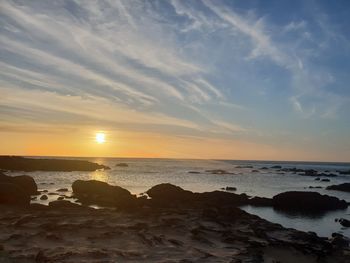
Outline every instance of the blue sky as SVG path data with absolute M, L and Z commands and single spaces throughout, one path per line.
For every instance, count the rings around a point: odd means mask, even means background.
M 82 129 L 102 129 L 108 132 L 147 133 L 156 136 L 169 136 L 200 141 L 221 140 L 217 146 L 231 145 L 233 158 L 249 158 L 237 152 L 246 144 L 262 153 L 255 158 L 266 159 L 297 159 L 350 161 L 350 1 L 344 1 L 163 1 L 0 1 L 0 133 L 23 140 L 31 133 L 53 132 L 63 134 L 76 132 Z M 196 157 L 196 152 L 187 153 L 184 149 L 176 149 L 176 145 L 170 145 L 177 156 Z M 209 157 L 230 158 L 230 149 Z M 262 154 L 266 147 L 270 149 L 267 155 Z

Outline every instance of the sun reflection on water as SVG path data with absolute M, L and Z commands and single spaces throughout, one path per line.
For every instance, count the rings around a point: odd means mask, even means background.
M 104 182 L 108 182 L 108 173 L 107 175 L 106 171 L 102 170 L 98 170 L 96 171 L 91 173 L 90 175 L 90 179 L 92 180 L 96 180 Z

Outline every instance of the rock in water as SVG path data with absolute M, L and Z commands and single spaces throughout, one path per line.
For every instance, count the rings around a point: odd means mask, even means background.
M 0 204 L 14 205 L 23 206 L 28 206 L 30 203 L 30 195 L 26 193 L 23 189 L 12 183 L 0 183 Z
M 22 191 L 28 195 L 38 195 L 37 186 L 33 178 L 29 176 L 25 175 L 17 176 L 9 176 L 0 173 L 0 183 L 11 183 L 22 189 Z
M 115 165 L 118 167 L 126 167 L 130 166 L 126 163 L 119 163 Z
M 350 220 L 348 220 L 344 218 L 340 218 L 339 221 L 340 224 L 345 227 L 350 227 Z
M 208 207 L 209 206 L 234 206 L 243 205 L 248 203 L 248 199 L 247 195 L 243 194 L 240 195 L 232 193 L 220 191 L 207 192 L 201 193 L 194 193 L 190 191 L 182 189 L 182 188 L 168 183 L 164 183 L 155 186 L 148 190 L 147 193 L 152 199 L 153 204 L 162 206 L 169 207 L 176 205 L 185 207 L 186 206 Z
M 290 191 L 291 192 L 286 192 L 273 196 L 273 206 L 278 209 L 285 210 L 305 212 L 320 212 L 330 210 L 340 209 L 344 209 L 348 207 L 346 201 L 338 199 L 338 198 L 326 195 L 321 195 L 320 193 L 314 192 Z
M 235 191 L 238 189 L 236 187 L 232 187 L 228 186 L 224 189 L 227 191 Z
M 113 186 L 101 181 L 91 180 L 87 181 L 77 180 L 72 185 L 74 196 L 78 198 L 81 203 L 86 204 L 95 204 L 104 206 L 130 207 L 135 205 L 136 197 L 127 190 L 121 187 L 117 186 Z
M 75 160 L 53 159 L 43 159 L 27 158 L 16 156 L 0 156 L 0 168 L 5 170 L 28 171 L 94 171 L 100 169 L 110 169 L 109 167 L 95 163 L 83 160 Z
M 350 192 L 350 183 L 341 183 L 343 184 L 336 185 L 332 185 L 327 187 L 326 189 L 329 190 L 335 190 L 347 192 Z

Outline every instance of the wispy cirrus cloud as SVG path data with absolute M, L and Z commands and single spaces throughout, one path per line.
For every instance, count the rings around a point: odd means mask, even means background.
M 146 1 L 87 1 L 73 0 L 48 2 L 32 1 L 9 1 L 0 2 L 0 109 L 1 123 L 13 130 L 21 118 L 30 122 L 32 126 L 44 126 L 43 120 L 51 121 L 57 117 L 63 124 L 104 125 L 112 129 L 119 127 L 133 131 L 147 127 L 151 130 L 177 135 L 221 136 L 236 138 L 244 135 L 248 139 L 257 140 L 256 134 L 283 134 L 284 124 L 287 115 L 291 124 L 296 119 L 315 119 L 321 125 L 325 119 L 343 119 L 349 107 L 349 91 L 344 87 L 350 80 L 346 75 L 349 41 L 342 28 L 342 24 L 322 7 L 323 3 L 297 4 L 295 10 L 284 10 L 280 3 L 265 3 L 260 6 L 228 1 Z M 260 120 L 272 115 L 269 127 Z M 270 9 L 264 5 L 276 5 Z

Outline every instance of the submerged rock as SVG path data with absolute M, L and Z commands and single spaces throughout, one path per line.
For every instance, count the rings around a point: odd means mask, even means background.
M 236 166 L 236 168 L 253 168 L 253 166 L 251 165 L 240 165 Z
M 343 184 L 336 185 L 332 185 L 327 187 L 326 189 L 329 190 L 335 190 L 347 192 L 350 192 L 350 183 L 341 183 Z
M 269 168 L 274 169 L 280 169 L 283 167 L 279 165 L 276 165 Z
M 235 187 L 230 187 L 228 186 L 224 189 L 227 191 L 235 191 L 238 189 Z
M 78 198 L 81 203 L 86 204 L 94 204 L 98 205 L 107 206 L 128 207 L 134 205 L 136 197 L 127 190 L 121 187 L 117 186 L 113 186 L 101 181 L 91 180 L 87 181 L 77 180 L 72 185 L 74 196 Z
M 212 174 L 224 174 L 222 175 L 227 174 L 234 174 L 234 173 L 226 171 L 227 170 L 218 169 L 214 169 L 212 170 L 208 170 L 204 171 Z
M 130 166 L 126 163 L 119 163 L 114 166 L 121 167 L 126 167 Z
M 42 195 L 40 198 L 40 200 L 47 200 L 48 198 L 48 196 L 46 195 Z
M 347 208 L 347 204 L 346 201 L 338 199 L 338 198 L 326 195 L 321 195 L 320 193 L 314 192 L 290 191 L 291 192 L 286 192 L 273 196 L 273 206 L 278 209 L 284 210 L 288 210 L 306 212 L 317 212 L 330 210 L 343 209 Z
M 95 163 L 87 161 L 81 160 L 75 160 L 53 159 L 41 159 L 27 158 L 16 156 L 0 156 L 0 168 L 5 170 L 28 171 L 94 171 L 100 169 L 110 169 L 109 167 Z

